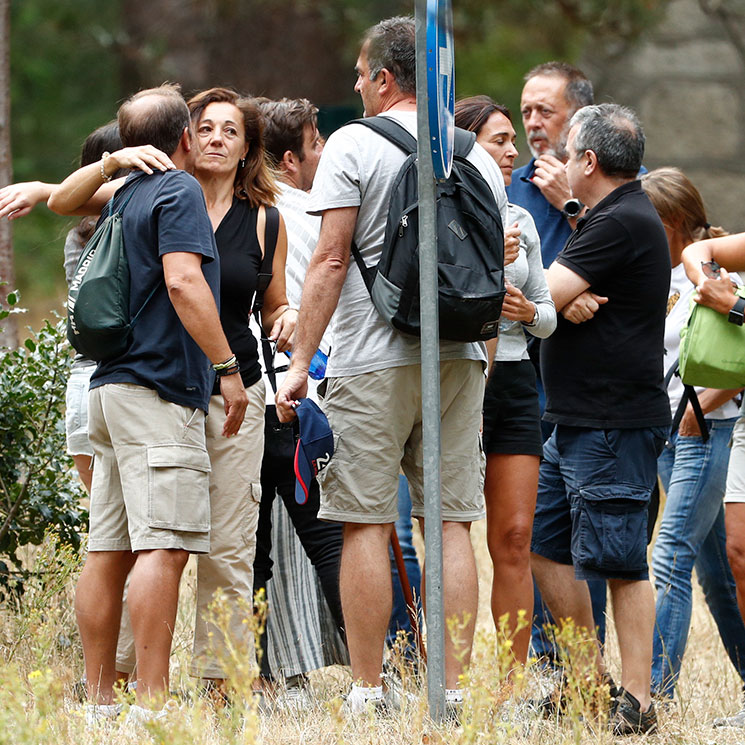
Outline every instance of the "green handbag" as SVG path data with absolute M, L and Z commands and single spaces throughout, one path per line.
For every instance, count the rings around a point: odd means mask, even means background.
M 739 326 L 728 321 L 728 317 L 708 307 L 697 304 L 691 299 L 691 311 L 686 325 L 681 331 L 681 341 L 679 355 L 680 377 L 686 384 L 718 389 L 731 389 L 745 386 L 745 326 Z M 745 298 L 745 286 L 739 286 L 736 291 L 737 296 Z

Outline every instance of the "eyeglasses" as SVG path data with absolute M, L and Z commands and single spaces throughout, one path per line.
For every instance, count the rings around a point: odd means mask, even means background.
M 720 274 L 721 268 L 719 264 L 713 260 L 705 262 L 701 261 L 702 270 L 705 276 L 710 279 L 720 279 Z

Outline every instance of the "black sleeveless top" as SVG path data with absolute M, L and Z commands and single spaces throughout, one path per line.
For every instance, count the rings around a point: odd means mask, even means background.
M 216 230 L 215 238 L 220 259 L 220 320 L 230 346 L 240 365 L 240 372 L 245 388 L 256 383 L 261 377 L 257 342 L 249 327 L 249 320 L 263 254 L 256 233 L 258 208 L 253 208 L 244 200 L 233 197 L 233 203 Z M 220 394 L 219 381 L 217 377 L 212 395 Z

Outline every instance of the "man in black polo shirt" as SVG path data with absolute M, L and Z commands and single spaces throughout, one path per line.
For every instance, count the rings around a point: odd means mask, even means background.
M 657 725 L 650 693 L 654 600 L 646 562 L 647 505 L 657 474 L 656 462 L 669 428 L 669 407 L 663 384 L 663 338 L 670 263 L 664 227 L 636 178 L 644 153 L 644 135 L 634 113 L 614 104 L 580 108 L 571 121 L 568 142 L 567 178 L 573 194 L 590 208 L 546 274 L 556 309 L 562 312 L 556 332 L 542 347 L 541 369 L 547 394 L 546 420 L 557 425 L 545 446 L 532 542 L 533 567 L 541 592 L 555 618 L 570 618 L 579 626 L 592 628 L 593 621 L 586 579 L 607 579 L 611 592 L 622 663 L 622 686 L 613 705 L 612 724 L 617 734 L 649 731 Z M 603 666 L 598 646 L 598 667 Z

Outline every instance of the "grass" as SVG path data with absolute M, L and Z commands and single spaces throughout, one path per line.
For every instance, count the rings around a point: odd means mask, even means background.
M 320 703 L 313 712 L 261 714 L 249 695 L 251 674 L 238 651 L 232 658 L 239 694 L 233 710 L 215 710 L 209 702 L 198 697 L 195 683 L 188 675 L 195 576 L 188 570 L 183 580 L 182 599 L 174 641 L 172 688 L 181 689 L 184 699 L 181 711 L 164 726 L 151 725 L 147 731 L 132 731 L 118 725 L 86 731 L 79 704 L 70 691 L 82 673 L 82 655 L 72 608 L 74 583 L 80 558 L 68 552 L 57 553 L 50 543 L 28 554 L 26 558 L 38 571 L 38 580 L 28 588 L 21 607 L 0 606 L 0 745 L 42 743 L 77 745 L 100 742 L 129 744 L 143 742 L 224 745 L 259 743 L 290 744 L 420 745 L 501 743 L 538 745 L 599 744 L 614 742 L 601 719 L 580 708 L 561 722 L 531 719 L 527 728 L 504 715 L 511 697 L 504 678 L 509 658 L 504 646 L 499 651 L 488 605 L 491 576 L 483 524 L 475 524 L 473 537 L 480 573 L 480 603 L 472 665 L 468 675 L 468 699 L 462 728 L 434 725 L 427 717 L 426 695 L 408 680 L 408 688 L 415 696 L 400 715 L 386 719 L 365 716 L 350 723 L 342 716 L 340 694 L 349 687 L 349 674 L 344 668 L 331 668 L 311 674 L 312 687 Z M 745 731 L 710 728 L 713 717 L 733 713 L 740 705 L 738 678 L 724 652 L 714 624 L 696 586 L 693 621 L 675 706 L 659 712 L 661 733 L 647 738 L 625 738 L 625 742 L 654 742 L 693 745 L 743 743 Z M 543 681 L 538 671 L 529 667 L 514 685 L 523 695 L 536 695 Z M 618 678 L 618 656 L 613 628 L 609 623 L 609 662 Z

